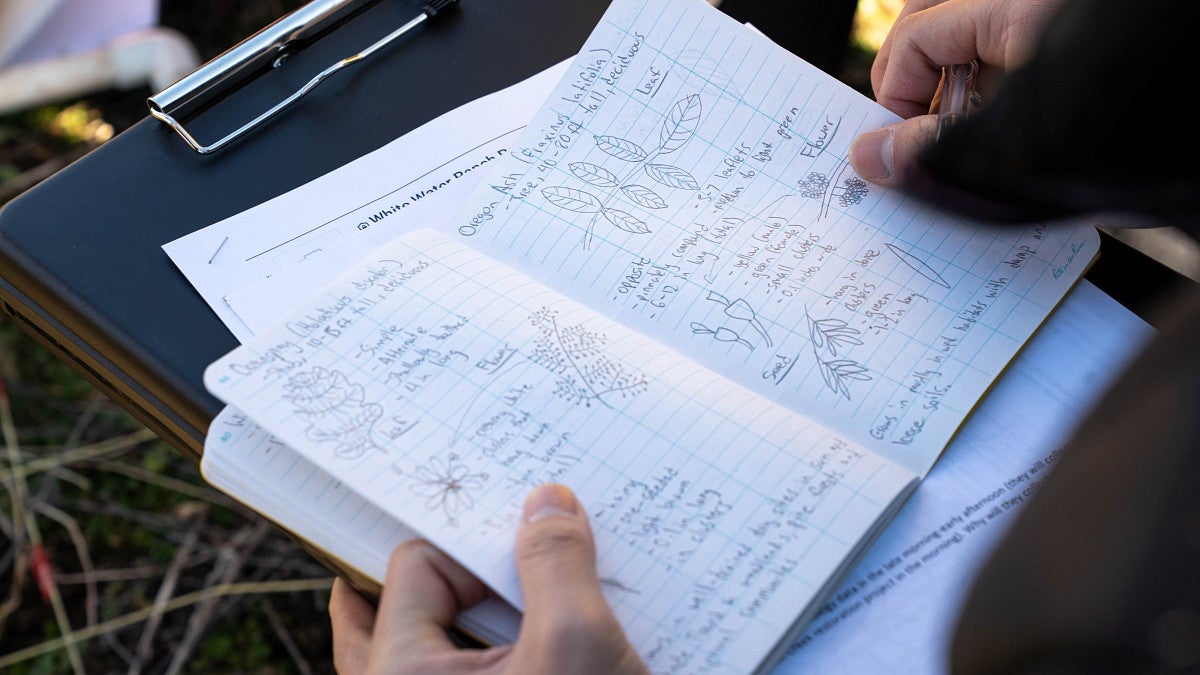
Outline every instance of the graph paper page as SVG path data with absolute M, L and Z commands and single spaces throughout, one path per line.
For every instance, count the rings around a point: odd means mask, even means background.
M 212 364 L 205 372 L 206 387 L 327 473 L 456 557 L 517 607 L 521 604 L 511 549 L 523 498 L 533 486 L 554 480 L 571 486 L 588 507 L 599 550 L 599 569 L 609 601 L 642 654 L 657 672 L 691 672 L 702 663 L 718 672 L 741 672 L 760 663 L 893 504 L 915 483 L 916 475 L 511 271 L 428 229 L 403 237 L 354 268 L 282 323 Z
M 496 166 L 459 214 L 456 231 L 470 245 L 793 409 L 820 419 L 923 475 L 985 391 L 1092 261 L 1100 243 L 1094 228 L 1085 224 L 990 227 L 931 209 L 859 178 L 846 163 L 848 145 L 857 133 L 897 120 L 894 114 L 699 0 L 615 1 L 515 148 Z

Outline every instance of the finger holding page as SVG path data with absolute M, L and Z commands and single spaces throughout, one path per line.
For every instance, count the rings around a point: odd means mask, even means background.
M 567 487 L 548 483 L 533 490 L 525 502 L 522 525 L 517 535 L 516 559 L 526 605 L 525 619 L 513 655 L 515 672 L 535 672 L 538 668 L 550 672 L 593 673 L 647 673 L 645 667 L 604 597 L 596 570 L 595 546 L 590 527 L 582 507 Z
M 460 565 L 424 540 L 413 540 L 398 547 L 390 558 L 388 570 L 380 600 L 379 611 L 370 652 L 370 661 L 375 664 L 405 664 L 406 672 L 428 672 L 430 665 L 457 670 L 481 668 L 492 664 L 508 650 L 504 647 L 485 650 L 459 650 L 451 641 L 446 632 L 462 609 L 475 605 L 488 595 L 487 587 Z
M 849 159 L 857 174 L 869 181 L 887 187 L 901 187 L 905 174 L 923 148 L 935 140 L 941 127 L 979 104 L 980 97 L 976 89 L 978 81 L 990 79 L 989 87 L 994 87 L 1002 73 L 1023 63 L 1034 48 L 1036 37 L 1059 4 L 1059 0 L 1027 0 L 1019 2 L 966 2 L 950 0 L 906 4 L 878 54 L 871 73 L 877 101 L 906 119 L 856 136 L 849 150 Z M 962 76 L 969 68 L 969 77 Z
M 994 79 L 996 70 L 1008 71 L 1024 62 L 1032 52 L 1038 36 L 1062 0 L 1021 0 L 1010 2 L 974 2 L 970 0 L 948 0 L 903 15 L 897 20 L 876 57 L 872 70 L 872 83 L 877 102 L 905 119 L 928 113 L 941 79 L 943 66 L 981 60 L 984 81 Z
M 375 621 L 375 609 L 367 600 L 360 595 L 345 581 L 339 578 L 335 580 L 331 593 L 328 610 L 330 617 L 333 642 L 333 660 L 335 668 L 340 673 L 356 673 L 365 672 L 368 664 L 367 656 L 370 648 L 371 634 Z

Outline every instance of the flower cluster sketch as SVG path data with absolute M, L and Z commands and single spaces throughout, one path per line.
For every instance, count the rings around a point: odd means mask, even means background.
M 563 399 L 589 407 L 595 402 L 611 407 L 606 398 L 613 396 L 628 397 L 638 395 L 649 387 L 645 374 L 634 371 L 604 353 L 608 340 L 604 334 L 589 331 L 579 324 L 560 326 L 558 322 L 558 311 L 543 307 L 530 318 L 531 324 L 539 330 L 530 359 L 557 376 L 555 394 Z
M 847 380 L 868 381 L 872 379 L 866 367 L 851 359 L 845 358 L 838 358 L 839 352 L 849 347 L 864 344 L 860 337 L 861 331 L 848 325 L 845 321 L 833 318 L 815 319 L 805 311 L 814 355 L 827 387 L 850 401 L 851 397 Z
M 798 183 L 801 196 L 811 199 L 823 199 L 829 187 L 830 183 L 829 177 L 822 173 L 818 172 L 810 172 L 804 179 Z
M 676 102 L 669 111 L 661 126 L 657 146 L 649 149 L 632 140 L 610 135 L 595 136 L 596 147 L 610 157 L 629 164 L 624 177 L 596 163 L 579 161 L 568 165 L 570 172 L 587 186 L 582 189 L 561 185 L 542 188 L 542 195 L 554 206 L 580 214 L 593 214 L 585 229 L 583 248 L 589 250 L 595 228 L 601 219 L 619 229 L 635 234 L 648 234 L 651 230 L 646 221 L 627 211 L 610 205 L 619 196 L 645 209 L 662 209 L 668 205 L 666 199 L 645 184 L 633 181 L 641 174 L 659 184 L 670 188 L 696 190 L 700 185 L 688 171 L 676 165 L 658 162 L 658 158 L 679 150 L 692 138 L 699 124 L 702 107 L 699 95 L 692 94 Z
M 383 408 L 377 403 L 365 401 L 363 386 L 349 382 L 344 374 L 317 366 L 313 370 L 297 373 L 284 386 L 286 393 L 282 397 L 294 404 L 296 413 L 310 423 L 305 433 L 308 438 L 320 443 L 334 443 L 335 456 L 351 459 L 360 457 L 371 449 L 386 453 L 385 449 L 376 444 L 372 438 L 373 427 L 383 414 Z
M 430 458 L 427 466 L 420 466 L 409 475 L 414 481 L 410 486 L 413 492 L 427 499 L 425 506 L 429 511 L 441 510 L 447 519 L 447 524 L 454 527 L 459 527 L 458 515 L 472 509 L 476 503 L 473 493 L 483 487 L 489 479 L 488 473 L 472 473 L 465 463 L 460 463 L 460 457 L 455 453 L 449 453 L 444 460 L 436 456 Z
M 840 205 L 844 208 L 861 203 L 868 193 L 868 186 L 867 182 L 856 176 L 852 176 L 843 180 L 840 191 L 835 189 L 834 193 L 838 200 Z
M 847 208 L 861 203 L 869 192 L 869 184 L 857 176 L 852 174 L 844 178 L 839 185 L 834 185 L 834 181 L 824 173 L 818 172 L 811 172 L 797 184 L 801 197 L 822 201 L 822 215 L 826 214 L 828 205 L 835 199 L 842 208 Z M 841 170 L 845 169 L 847 165 L 842 165 Z

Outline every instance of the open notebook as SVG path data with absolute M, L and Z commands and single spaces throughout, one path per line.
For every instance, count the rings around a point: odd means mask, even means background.
M 654 672 L 752 672 L 772 665 L 846 569 L 916 486 L 997 377 L 1096 257 L 1099 237 L 1086 223 L 1000 228 L 957 219 L 862 181 L 844 160 L 854 134 L 895 119 L 890 113 L 698 0 L 645 3 L 616 0 L 516 146 L 501 156 L 453 222 L 403 236 L 364 259 L 278 325 L 209 366 L 205 385 L 231 406 L 210 429 L 203 465 L 207 479 L 284 523 L 310 519 L 324 526 L 314 542 L 360 569 L 381 569 L 380 552 L 412 531 L 429 539 L 471 569 L 516 608 L 522 604 L 510 553 L 516 520 L 529 487 L 549 480 L 568 483 L 590 510 L 608 599 Z M 502 636 L 513 616 L 497 603 L 464 620 Z M 257 475 L 233 448 L 257 444 L 264 466 L 280 461 L 287 471 Z

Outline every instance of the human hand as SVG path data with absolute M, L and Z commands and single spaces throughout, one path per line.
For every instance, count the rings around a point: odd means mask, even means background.
M 1043 30 L 1064 0 L 907 0 L 875 58 L 871 73 L 872 86 L 878 103 L 906 119 L 894 124 L 861 134 L 851 144 L 849 158 L 852 167 L 864 179 L 890 187 L 902 184 L 904 173 L 925 145 L 932 141 L 937 132 L 937 116 L 929 113 L 938 91 L 942 66 L 979 60 L 981 64 L 980 77 L 984 91 L 997 84 L 1002 74 L 1022 64 L 1032 53 Z
M 525 602 L 525 612 L 516 643 L 484 649 L 458 649 L 445 634 L 459 611 L 484 599 L 489 594 L 485 586 L 457 563 L 424 541 L 410 541 L 398 547 L 391 557 L 377 610 L 340 578 L 334 584 L 329 609 L 333 631 L 334 664 L 339 673 L 417 673 L 422 674 L 483 672 L 525 674 L 551 673 L 642 674 L 648 672 L 603 597 L 597 575 L 594 542 L 585 511 L 567 487 L 550 483 L 534 489 L 527 497 L 515 547 L 516 564 Z

